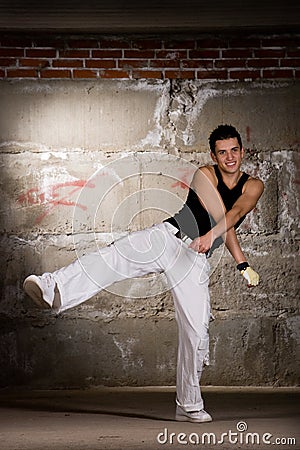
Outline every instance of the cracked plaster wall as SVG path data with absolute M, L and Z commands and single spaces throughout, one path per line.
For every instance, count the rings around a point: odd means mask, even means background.
M 2 266 L 0 318 L 1 324 L 1 385 L 17 384 L 47 388 L 129 384 L 150 385 L 175 383 L 176 351 L 176 328 L 172 300 L 163 275 L 122 282 L 78 307 L 60 315 L 38 311 L 22 293 L 22 281 L 28 274 L 54 270 L 71 262 L 77 254 L 110 242 L 117 235 L 153 224 L 179 209 L 187 193 L 186 187 L 196 166 L 210 161 L 207 140 L 210 131 L 220 123 L 232 123 L 240 130 L 247 155 L 243 170 L 264 180 L 265 192 L 255 211 L 248 216 L 240 231 L 242 245 L 251 263 L 262 276 L 259 288 L 248 290 L 228 254 L 223 248 L 211 261 L 212 271 L 210 282 L 212 307 L 215 318 L 210 327 L 211 365 L 204 372 L 203 383 L 221 385 L 296 385 L 299 380 L 299 243 L 298 238 L 299 188 L 299 85 L 293 82 L 235 83 L 176 81 L 27 81 L 1 82 L 0 136 L 1 208 L 1 262 Z M 113 187 L 92 218 L 88 218 L 80 192 L 87 181 L 87 198 L 97 203 L 98 191 L 93 188 L 94 173 L 106 176 L 100 179 L 100 189 Z M 118 211 L 122 203 L 127 207 Z

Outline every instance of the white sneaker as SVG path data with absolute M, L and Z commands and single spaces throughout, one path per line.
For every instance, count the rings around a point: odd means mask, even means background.
M 36 304 L 39 308 L 43 309 L 47 309 L 52 308 L 55 296 L 56 283 L 51 273 L 45 273 L 41 276 L 31 275 L 26 278 L 23 284 L 23 288 L 28 295 Z
M 177 404 L 176 411 L 176 415 L 175 417 L 176 421 L 184 421 L 196 423 L 210 422 L 212 421 L 212 417 L 204 410 L 195 411 L 187 412 L 181 407 Z

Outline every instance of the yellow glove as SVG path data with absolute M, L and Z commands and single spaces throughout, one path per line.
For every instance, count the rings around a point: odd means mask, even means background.
M 257 286 L 259 282 L 259 277 L 258 273 L 253 270 L 249 265 L 249 264 L 245 262 L 238 265 L 237 267 L 244 278 L 247 280 L 248 284 L 249 287 L 253 286 Z

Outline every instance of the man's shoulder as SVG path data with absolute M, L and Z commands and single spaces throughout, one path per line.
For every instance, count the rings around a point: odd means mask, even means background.
M 263 192 L 264 188 L 264 184 L 260 178 L 249 176 L 245 184 L 245 189 L 246 187 L 247 191 L 259 191 Z
M 217 182 L 217 181 L 213 165 L 205 165 L 198 168 L 195 173 L 192 182 L 192 186 L 190 187 L 197 187 L 197 185 L 203 187 L 205 183 L 209 182 L 210 185 L 216 186 Z
M 215 175 L 215 172 L 214 165 L 211 165 L 207 164 L 209 165 L 204 165 L 198 168 L 196 172 L 198 172 L 198 171 L 205 174 L 210 175 Z
M 263 185 L 263 183 L 261 179 L 257 177 L 252 176 L 248 174 L 248 178 L 247 181 L 249 184 L 256 185 Z

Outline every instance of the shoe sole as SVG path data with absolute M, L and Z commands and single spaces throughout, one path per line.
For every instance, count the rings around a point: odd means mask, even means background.
M 26 293 L 34 302 L 38 307 L 40 309 L 51 309 L 50 305 L 46 302 L 43 298 L 42 292 L 38 285 L 33 281 L 31 280 L 25 280 L 23 286 L 23 288 Z
M 185 422 L 198 423 L 202 423 L 211 422 L 212 420 L 212 418 L 197 419 L 193 419 L 186 416 L 176 415 L 175 418 L 176 421 Z

